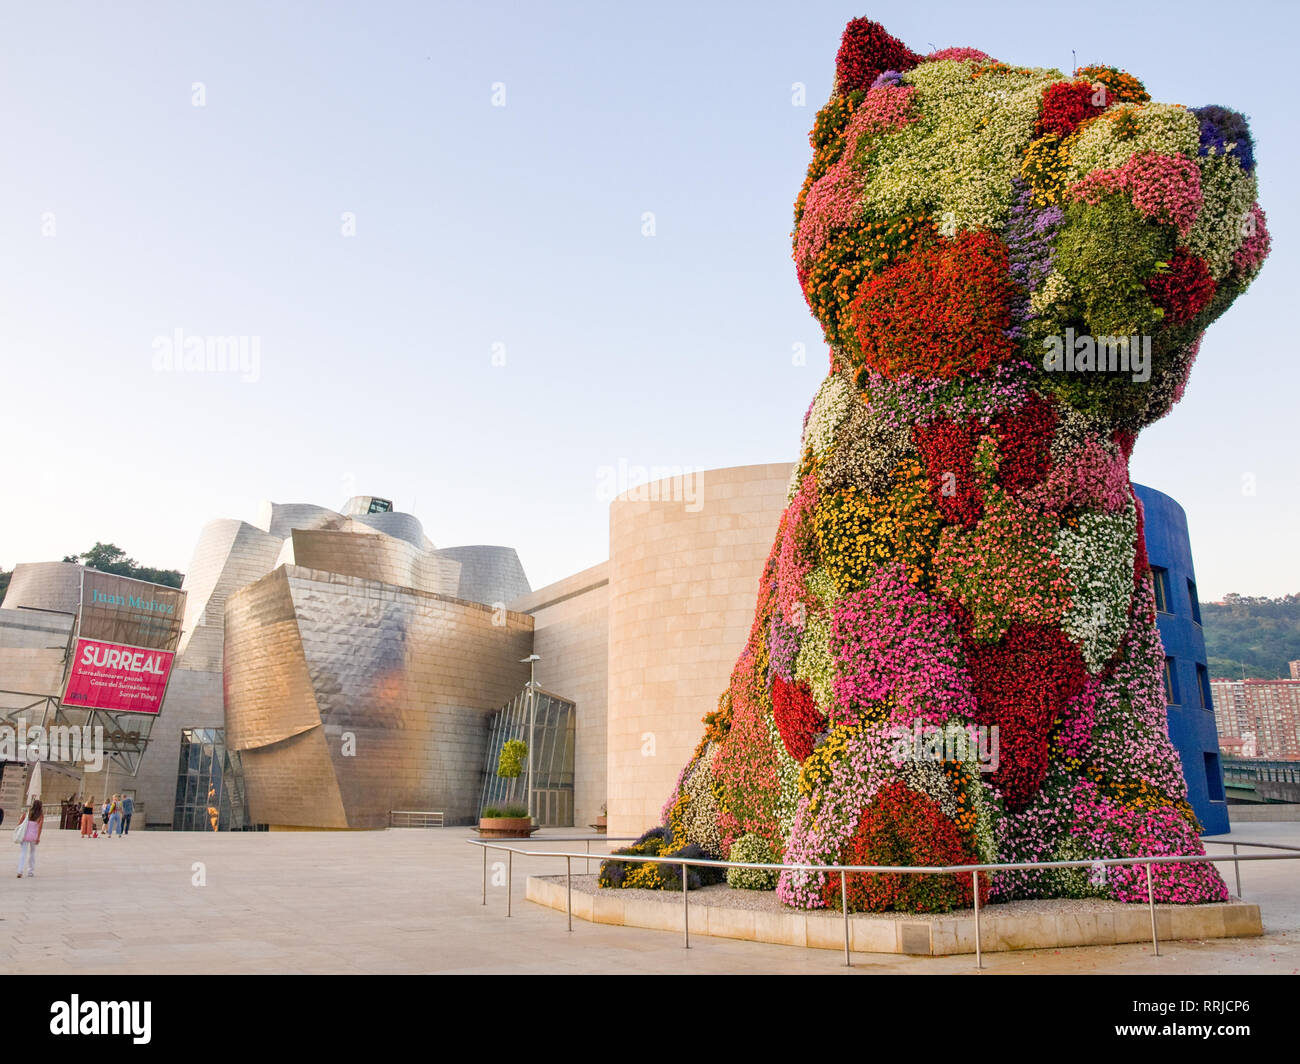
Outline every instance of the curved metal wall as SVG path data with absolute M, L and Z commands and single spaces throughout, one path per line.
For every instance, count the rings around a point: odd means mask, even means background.
M 477 815 L 488 719 L 528 681 L 528 667 L 520 662 L 532 649 L 532 618 L 507 612 L 503 624 L 489 607 L 355 577 L 294 566 L 282 568 L 228 598 L 226 614 L 226 725 L 229 748 L 241 752 L 252 820 L 285 827 L 370 828 L 386 826 L 391 809 L 442 811 L 450 823 L 470 823 Z
M 1230 831 L 1229 817 L 1223 788 L 1217 731 L 1208 679 L 1208 662 L 1195 593 L 1195 576 L 1185 510 L 1171 497 L 1138 483 L 1134 487 L 1143 508 L 1145 542 L 1150 565 L 1164 570 L 1167 587 L 1166 610 L 1157 613 L 1157 625 L 1171 670 L 1175 700 L 1167 708 L 1170 737 L 1178 751 L 1188 787 L 1188 798 L 1207 835 Z

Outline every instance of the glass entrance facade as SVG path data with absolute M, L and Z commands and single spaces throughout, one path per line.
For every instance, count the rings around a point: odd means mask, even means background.
M 224 729 L 200 728 L 182 730 L 173 822 L 173 831 L 209 831 L 246 830 L 250 828 L 239 753 L 226 748 Z
M 574 825 L 575 709 L 573 703 L 537 688 L 533 713 L 533 792 L 532 813 L 540 826 L 570 827 Z M 514 739 L 529 743 L 530 719 L 529 693 L 526 688 L 519 696 L 493 716 L 490 721 L 480 810 L 490 805 L 499 807 L 512 804 L 527 805 L 527 767 L 519 780 L 497 776 L 498 761 L 505 742 Z

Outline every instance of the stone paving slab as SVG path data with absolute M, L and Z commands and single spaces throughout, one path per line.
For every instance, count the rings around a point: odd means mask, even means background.
M 563 860 L 514 857 L 513 918 L 506 918 L 505 854 L 491 855 L 487 906 L 481 904 L 482 852 L 467 844 L 469 828 L 353 832 L 204 834 L 137 831 L 121 839 L 81 840 L 78 832 L 47 831 L 38 851 L 36 879 L 16 879 L 17 847 L 10 847 L 10 869 L 0 876 L 0 969 L 8 973 L 111 975 L 185 973 L 708 973 L 973 973 L 971 957 L 855 954 L 851 971 L 833 951 L 706 937 L 683 950 L 679 925 L 664 931 L 576 922 L 571 934 L 564 915 L 523 900 L 525 877 L 563 873 Z M 1069 972 L 1292 972 L 1300 970 L 1300 870 L 1288 862 L 1243 865 L 1243 894 L 1261 907 L 1263 937 L 1169 943 L 1158 959 L 1142 944 L 989 954 L 985 974 Z M 1250 824 L 1241 837 L 1300 843 L 1300 825 Z M 529 841 L 528 849 L 582 848 L 582 843 L 555 843 L 544 834 Z

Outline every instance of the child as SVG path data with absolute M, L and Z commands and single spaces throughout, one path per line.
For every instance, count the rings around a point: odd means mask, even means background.
M 26 817 L 23 822 L 24 829 L 21 838 L 17 877 L 22 878 L 24 874 L 24 865 L 26 865 L 26 873 L 29 878 L 34 877 L 36 847 L 39 843 L 43 825 L 43 808 L 40 799 L 34 799 Z

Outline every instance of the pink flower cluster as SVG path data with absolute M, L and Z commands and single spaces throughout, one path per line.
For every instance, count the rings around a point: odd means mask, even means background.
M 833 608 L 830 649 L 837 665 L 834 686 L 836 705 L 831 709 L 833 723 L 856 719 L 865 707 L 892 695 L 895 701 L 894 720 L 908 724 L 918 719 L 939 725 L 954 716 L 974 718 L 975 702 L 970 676 L 965 667 L 958 636 L 947 613 L 925 595 L 908 584 L 905 566 L 894 564 L 878 568 L 865 588 L 845 596 Z
M 915 87 L 910 85 L 882 85 L 869 90 L 851 118 L 846 129 L 846 157 L 856 156 L 861 138 L 900 129 L 917 118 L 912 112 Z
M 926 56 L 926 60 L 934 62 L 949 60 L 972 60 L 978 62 L 989 62 L 991 57 L 979 49 L 968 47 L 950 47 L 935 51 Z
M 1128 808 L 1105 797 L 1091 781 L 1078 781 L 1073 791 L 1074 821 L 1071 833 L 1089 858 L 1192 855 L 1204 852 L 1191 824 L 1172 808 Z M 1212 864 L 1191 863 L 1152 865 L 1152 887 L 1156 902 L 1186 904 L 1228 901 L 1228 890 Z M 1107 872 L 1108 892 L 1116 901 L 1131 903 L 1147 902 L 1146 870 L 1140 865 L 1112 866 Z
M 1100 682 L 1097 677 L 1091 676 L 1082 691 L 1067 703 L 1060 716 L 1056 738 L 1056 746 L 1065 757 L 1080 758 L 1087 752 L 1095 720 Z
M 1122 453 L 1111 454 L 1096 438 L 1089 437 L 1063 460 L 1054 464 L 1044 482 L 1021 494 L 1020 500 L 1056 514 L 1077 507 L 1111 513 L 1125 509 L 1131 501 L 1127 463 Z
M 849 163 L 850 152 L 846 151 L 813 186 L 809 192 L 798 228 L 794 259 L 801 268 L 807 268 L 822 251 L 834 231 L 849 226 L 855 203 L 861 192 L 858 176 Z
M 1252 229 L 1233 256 L 1233 264 L 1237 271 L 1246 275 L 1251 274 L 1258 269 L 1268 254 L 1271 246 L 1271 239 L 1267 229 L 1265 215 L 1257 202 L 1251 209 L 1251 219 Z
M 891 756 L 894 743 L 893 724 L 882 723 L 860 728 L 847 739 L 847 754 L 832 763 L 829 780 L 817 790 L 818 804 L 814 810 L 810 797 L 800 797 L 784 855 L 784 863 L 832 864 L 837 862 L 846 844 L 852 836 L 867 805 L 880 788 L 898 777 L 899 771 Z M 782 904 L 805 909 L 823 908 L 825 873 L 788 870 L 781 873 L 776 894 Z
M 782 539 L 777 571 L 777 600 L 780 613 L 786 622 L 802 629 L 804 622 L 802 606 L 805 596 L 805 579 L 812 567 L 811 524 L 817 500 L 816 477 L 810 473 L 802 482 L 799 490 L 787 509 L 782 522 Z
M 1093 171 L 1070 188 L 1070 192 L 1075 198 L 1091 204 L 1097 204 L 1103 195 L 1127 190 L 1136 209 L 1148 218 L 1175 225 L 1183 238 L 1188 235 L 1203 203 L 1199 169 L 1193 161 L 1182 155 L 1165 155 L 1153 152 L 1134 155 L 1118 169 L 1104 169 Z

